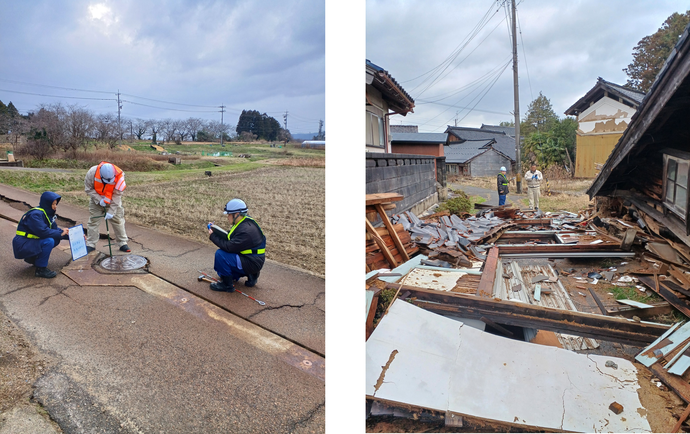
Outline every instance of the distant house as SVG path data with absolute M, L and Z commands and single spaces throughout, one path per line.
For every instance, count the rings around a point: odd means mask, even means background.
M 648 222 L 655 221 L 654 227 L 648 223 L 649 228 L 660 233 L 666 228 L 690 247 L 690 207 L 688 191 L 690 187 L 690 123 L 687 118 L 690 111 L 690 25 L 682 34 L 658 75 L 648 93 L 639 105 L 635 114 L 588 191 L 589 197 L 604 196 L 612 198 L 608 208 L 618 210 L 620 205 L 635 211 Z
M 439 157 L 444 155 L 444 149 L 447 139 L 447 133 L 400 133 L 392 132 L 392 152 L 405 154 L 426 155 Z
M 503 165 L 509 173 L 514 173 L 515 157 L 515 138 L 508 135 L 503 131 L 496 131 L 487 129 L 449 126 L 446 131 L 448 137 L 444 151 L 446 158 L 446 171 L 448 175 L 474 176 L 475 177 L 497 175 Z
M 390 129 L 391 133 L 418 133 L 418 126 L 416 125 L 390 125 Z
M 599 77 L 596 85 L 564 113 L 570 116 L 576 116 L 579 125 L 577 130 L 576 149 L 575 177 L 589 178 L 597 176 L 596 166 L 605 163 L 611 152 L 630 122 L 645 94 L 604 80 Z
M 483 124 L 480 128 L 481 130 L 499 132 L 505 133 L 504 134 L 514 138 L 515 136 L 515 127 L 509 126 L 505 126 L 487 125 Z
M 399 114 L 404 116 L 408 113 L 413 112 L 414 101 L 410 96 L 387 71 L 366 59 L 366 151 L 391 153 L 389 116 L 393 114 Z

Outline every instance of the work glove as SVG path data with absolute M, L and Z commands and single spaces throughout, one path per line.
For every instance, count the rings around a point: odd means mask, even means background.
M 105 218 L 105 220 L 108 220 L 113 218 L 113 215 L 109 213 L 106 213 Z
M 107 204 L 106 203 L 104 198 L 101 198 L 100 202 L 99 203 L 101 207 L 106 207 Z

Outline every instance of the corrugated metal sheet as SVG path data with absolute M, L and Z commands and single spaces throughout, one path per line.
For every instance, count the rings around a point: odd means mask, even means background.
M 531 284 L 532 278 L 538 275 L 557 278 L 558 276 L 550 265 L 546 266 L 520 266 L 516 261 L 510 262 L 504 270 L 504 263 L 500 260 L 497 269 L 497 277 L 494 287 L 494 296 L 504 300 L 519 301 L 535 305 L 574 311 L 578 311 L 567 292 L 560 281 L 553 282 L 543 281 L 538 283 L 541 287 L 539 300 L 535 299 L 534 294 L 537 283 Z M 598 342 L 594 339 L 587 338 L 559 333 L 555 334 L 565 349 L 576 350 L 594 349 L 599 347 Z M 511 277 L 507 279 L 502 277 L 505 273 Z M 521 286 L 519 291 L 513 291 L 517 286 Z M 551 290 L 548 295 L 544 290 Z

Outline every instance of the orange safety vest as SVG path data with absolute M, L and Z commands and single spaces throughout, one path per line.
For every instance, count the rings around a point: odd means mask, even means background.
M 126 187 L 123 171 L 120 168 L 113 164 L 115 171 L 115 182 L 111 184 L 104 183 L 101 178 L 100 171 L 102 165 L 108 162 L 101 162 L 96 169 L 94 183 L 94 189 L 102 196 L 104 196 L 105 203 L 109 205 L 112 201 L 112 194 L 115 189 L 122 192 Z

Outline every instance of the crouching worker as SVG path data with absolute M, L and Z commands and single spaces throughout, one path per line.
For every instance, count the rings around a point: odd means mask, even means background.
M 41 196 L 39 206 L 31 209 L 22 216 L 18 224 L 16 234 L 12 243 L 15 258 L 36 266 L 35 276 L 45 278 L 54 278 L 58 273 L 47 268 L 49 257 L 53 248 L 57 246 L 62 238 L 66 238 L 68 234 L 68 228 L 59 229 L 56 223 L 56 210 L 61 197 L 54 192 L 46 191 Z
M 244 276 L 248 277 L 243 285 L 250 287 L 256 285 L 260 272 L 265 260 L 265 253 L 266 239 L 258 223 L 247 215 L 248 209 L 245 203 L 239 199 L 233 199 L 225 205 L 223 213 L 226 214 L 231 227 L 226 235 L 222 232 L 212 229 L 209 222 L 209 239 L 220 249 L 215 252 L 214 269 L 220 277 L 220 282 L 211 284 L 210 288 L 215 291 L 235 292 L 234 283 Z

